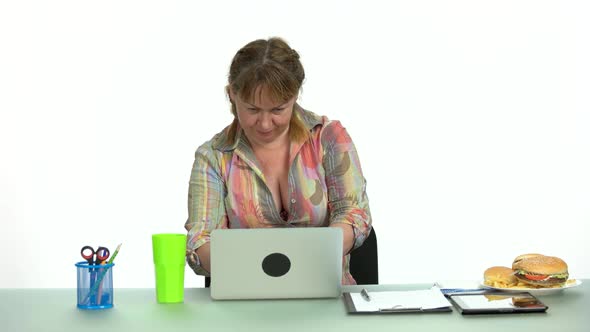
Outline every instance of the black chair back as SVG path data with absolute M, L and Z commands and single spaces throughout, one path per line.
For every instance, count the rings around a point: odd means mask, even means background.
M 378 260 L 377 239 L 375 229 L 372 228 L 371 232 L 362 245 L 351 252 L 349 269 L 351 274 L 359 285 L 374 284 L 378 284 Z

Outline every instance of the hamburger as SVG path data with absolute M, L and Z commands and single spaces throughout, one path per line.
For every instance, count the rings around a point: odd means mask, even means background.
M 514 275 L 515 271 L 510 268 L 503 266 L 494 266 L 489 268 L 484 271 L 484 284 L 495 287 L 505 288 L 517 284 L 518 280 Z
M 569 277 L 568 268 L 567 264 L 561 259 L 557 257 L 539 255 L 522 259 L 512 265 L 517 279 L 525 283 L 532 285 L 544 287 L 550 287 L 561 286 L 565 284 Z

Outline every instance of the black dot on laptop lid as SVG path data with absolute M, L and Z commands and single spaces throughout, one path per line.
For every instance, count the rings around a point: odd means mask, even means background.
M 290 260 L 286 255 L 279 253 L 272 253 L 265 257 L 262 262 L 262 268 L 265 273 L 270 276 L 275 277 L 279 277 L 284 275 L 290 270 L 291 264 Z

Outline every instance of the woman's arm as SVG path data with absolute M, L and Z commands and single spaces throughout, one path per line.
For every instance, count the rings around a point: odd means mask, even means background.
M 342 227 L 344 236 L 343 249 L 344 256 L 362 244 L 369 233 L 371 225 L 371 218 L 368 199 L 366 192 L 366 182 L 362 172 L 357 152 L 353 142 L 346 130 L 338 121 L 331 121 L 323 129 L 321 140 L 324 149 L 323 162 L 328 193 L 328 207 L 330 214 L 330 227 Z
M 192 168 L 189 186 L 188 203 L 188 211 L 189 217 L 184 227 L 188 231 L 187 242 L 187 261 L 196 274 L 210 276 L 210 265 L 209 244 L 211 231 L 218 228 L 227 228 L 227 215 L 225 209 L 224 199 L 225 195 L 225 184 L 221 175 L 221 171 L 214 151 L 205 144 L 199 148 L 195 154 L 195 161 Z
M 200 261 L 200 265 L 210 276 L 210 242 L 207 242 L 198 248 L 196 251 Z

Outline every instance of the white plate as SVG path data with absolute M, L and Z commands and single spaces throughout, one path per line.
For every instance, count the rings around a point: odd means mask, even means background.
M 500 290 L 506 292 L 527 292 L 531 294 L 536 296 L 543 295 L 549 295 L 558 293 L 566 289 L 576 287 L 582 284 L 582 281 L 576 278 L 574 282 L 567 283 L 564 286 L 556 288 L 502 288 L 494 287 L 484 284 L 482 280 L 479 285 L 484 288 L 491 289 Z

